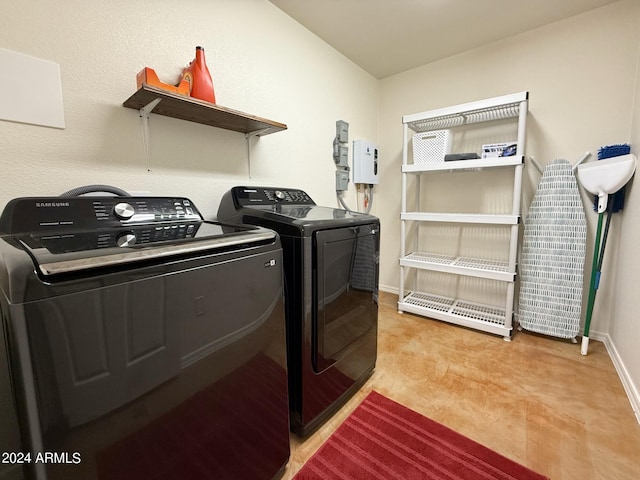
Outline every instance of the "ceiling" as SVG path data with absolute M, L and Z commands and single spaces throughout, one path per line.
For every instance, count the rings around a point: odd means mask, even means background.
M 268 0 L 276 6 L 376 78 L 383 78 L 495 41 L 612 3 L 618 0 Z

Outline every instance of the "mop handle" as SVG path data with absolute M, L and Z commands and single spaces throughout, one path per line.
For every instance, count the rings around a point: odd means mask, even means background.
M 584 337 L 588 337 L 593 310 L 595 298 L 598 267 L 598 261 L 600 246 L 600 239 L 601 235 L 604 212 L 598 214 L 597 234 L 596 234 L 591 274 L 589 295 L 584 329 Z

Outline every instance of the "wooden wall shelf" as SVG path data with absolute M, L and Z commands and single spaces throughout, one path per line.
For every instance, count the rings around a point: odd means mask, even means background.
M 124 107 L 140 110 L 160 98 L 160 100 L 151 111 L 156 114 L 248 134 L 262 136 L 288 129 L 287 125 L 200 100 L 160 89 L 144 84 L 136 92 L 123 103 Z

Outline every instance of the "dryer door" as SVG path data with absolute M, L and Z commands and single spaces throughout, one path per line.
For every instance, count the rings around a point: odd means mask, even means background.
M 376 328 L 377 320 L 378 268 L 379 248 L 379 226 L 374 224 L 319 231 L 314 234 L 313 317 L 313 346 L 312 353 L 314 370 L 319 373 L 325 370 L 348 354 L 353 345 L 372 328 Z

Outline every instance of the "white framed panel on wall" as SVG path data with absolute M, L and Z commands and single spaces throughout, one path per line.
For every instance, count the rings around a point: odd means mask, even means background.
M 0 77 L 0 119 L 10 121 L 64 129 L 65 125 L 60 68 L 59 64 L 20 53 L 0 48 L 0 70 L 4 73 Z

